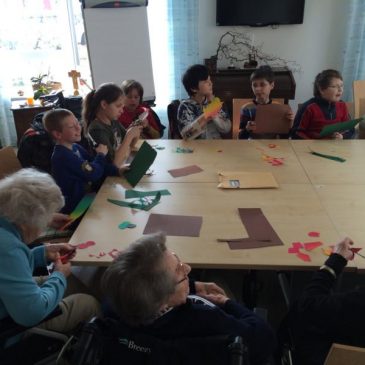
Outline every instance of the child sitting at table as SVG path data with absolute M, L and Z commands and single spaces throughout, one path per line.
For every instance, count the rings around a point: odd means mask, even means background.
M 134 147 L 140 136 L 143 126 L 135 126 L 131 127 L 127 130 L 117 121 L 123 110 L 124 104 L 124 95 L 122 89 L 113 83 L 104 83 L 96 90 L 91 91 L 86 97 L 83 104 L 83 120 L 85 124 L 85 133 L 92 145 L 103 144 L 108 147 L 107 157 L 107 161 L 114 163 L 117 167 L 121 167 L 125 162 L 130 153 L 130 149 Z
M 110 175 L 119 175 L 123 172 L 124 168 L 119 169 L 113 164 L 106 162 L 106 156 L 108 152 L 108 147 L 103 144 L 99 144 L 95 149 L 97 156 L 93 159 L 85 149 L 77 143 L 81 140 L 81 126 L 71 111 L 64 109 L 56 109 L 47 112 L 43 118 L 44 127 L 56 142 L 51 160 L 52 170 L 52 174 L 57 184 L 60 188 L 65 199 L 65 204 L 61 212 L 70 214 L 86 193 L 97 189 L 105 176 Z
M 255 134 L 252 132 L 256 130 L 256 121 L 255 123 L 257 105 L 267 105 L 272 104 L 272 99 L 270 98 L 270 94 L 274 87 L 274 73 L 270 66 L 264 65 L 255 70 L 250 77 L 251 87 L 255 97 L 252 102 L 243 106 L 241 112 L 239 131 L 239 139 L 265 138 L 270 139 L 277 138 L 277 134 Z M 294 116 L 293 112 L 290 110 L 285 116 L 288 121 L 288 124 L 293 122 Z
M 229 133 L 231 129 L 231 122 L 224 111 L 220 110 L 216 115 L 206 118 L 203 114 L 203 108 L 214 99 L 213 88 L 212 90 L 213 84 L 210 78 L 207 67 L 203 65 L 196 64 L 188 68 L 182 78 L 183 84 L 190 98 L 186 100 L 183 100 L 179 106 L 177 118 L 179 131 L 184 135 L 183 131 L 200 117 L 199 122 L 200 128 L 202 131 L 197 138 L 202 139 L 218 139 L 222 138 L 222 135 Z
M 135 124 L 138 119 L 144 112 L 148 113 L 144 119 L 140 121 L 143 127 L 141 138 L 146 139 L 156 139 L 161 137 L 161 124 L 157 116 L 148 105 L 143 103 L 143 96 L 144 90 L 141 84 L 134 80 L 126 80 L 122 82 L 121 88 L 125 95 L 124 108 L 118 119 L 119 121 L 126 129 Z
M 350 118 L 345 101 L 341 101 L 343 90 L 343 80 L 340 72 L 328 68 L 317 75 L 314 82 L 314 97 L 303 104 L 299 109 L 296 115 L 291 133 L 293 138 L 306 139 L 320 139 L 320 133 L 325 126 L 350 120 Z M 342 133 L 337 132 L 330 136 L 324 138 L 341 139 L 349 139 L 354 137 L 354 128 Z

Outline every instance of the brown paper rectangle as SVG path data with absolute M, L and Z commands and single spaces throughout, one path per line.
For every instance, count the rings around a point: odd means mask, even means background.
M 203 171 L 199 166 L 195 165 L 191 165 L 186 167 L 181 168 L 168 170 L 169 173 L 174 177 L 178 177 L 185 176 Z
M 241 220 L 245 227 L 249 237 L 247 238 L 229 240 L 229 239 L 226 240 L 231 250 L 232 249 L 238 249 L 259 248 L 272 246 L 283 245 L 283 243 L 265 216 L 260 208 L 240 208 L 238 209 Z
M 218 188 L 234 189 L 237 188 L 245 189 L 254 188 L 278 188 L 279 186 L 272 173 L 268 172 L 242 172 L 228 171 L 224 171 L 219 173 L 219 181 Z
M 286 104 L 268 104 L 266 105 L 257 105 L 256 112 L 255 120 L 256 124 L 256 128 L 252 133 L 259 134 L 271 133 L 276 134 L 284 134 L 289 133 L 291 126 L 291 122 L 287 119 L 285 115 L 290 111 L 290 107 Z
M 169 236 L 178 236 L 199 237 L 202 224 L 202 216 L 191 216 L 175 215 L 155 214 L 151 214 L 145 227 L 143 234 L 155 233 L 160 231 L 164 232 Z

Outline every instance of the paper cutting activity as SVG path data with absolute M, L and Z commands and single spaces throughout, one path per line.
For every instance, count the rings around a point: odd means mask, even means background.
M 364 27 L 365 1 L 264 0 L 112 1 L 93 0 L 2 1 L 0 28 L 1 67 L 0 80 L 0 364 L 48 365 L 195 364 L 290 365 L 365 365 L 365 166 L 365 86 Z

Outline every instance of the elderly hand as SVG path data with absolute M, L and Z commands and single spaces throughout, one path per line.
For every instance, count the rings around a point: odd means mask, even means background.
M 346 238 L 341 241 L 342 242 L 337 243 L 334 249 L 334 253 L 336 253 L 340 255 L 348 261 L 348 260 L 352 260 L 354 256 L 354 254 L 350 249 L 353 244 L 353 242 L 350 238 L 346 237 Z
M 54 271 L 56 271 L 60 272 L 66 277 L 68 277 L 71 273 L 71 264 L 70 262 L 62 263 L 62 262 L 59 257 L 54 263 Z
M 226 294 L 223 289 L 216 284 L 212 282 L 202 282 L 196 281 L 195 283 L 195 287 L 196 295 L 201 296 L 207 295 L 210 294 L 221 294 L 225 296 L 226 296 Z
M 70 254 L 69 255 L 68 260 L 72 259 L 76 254 L 75 247 L 74 247 L 67 243 L 62 243 L 58 244 L 51 244 L 45 245 L 45 255 L 47 260 L 53 262 L 61 261 L 61 256 Z
M 332 138 L 337 140 L 341 140 L 343 139 L 343 135 L 341 133 L 337 132 L 335 132 L 334 134 L 333 132 Z
M 206 294 L 200 296 L 208 300 L 214 304 L 220 307 L 223 307 L 224 305 L 229 299 L 228 297 L 222 294 Z
M 65 224 L 71 220 L 70 216 L 60 213 L 54 213 L 51 221 L 48 225 L 50 227 L 56 229 L 60 228 L 65 225 Z

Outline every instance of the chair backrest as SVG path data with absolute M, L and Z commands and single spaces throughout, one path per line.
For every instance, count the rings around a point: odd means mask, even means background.
M 238 98 L 236 99 L 232 99 L 232 104 L 233 108 L 232 115 L 232 139 L 237 139 L 239 134 L 239 129 L 241 113 L 241 109 L 245 106 L 252 103 L 252 99 L 246 98 Z M 272 102 L 278 104 L 284 104 L 284 99 L 276 98 L 277 99 L 272 99 Z
M 8 146 L 1 149 L 0 150 L 0 180 L 4 177 L 21 169 L 22 167 L 16 155 L 15 151 L 13 147 Z
M 86 364 L 85 359 L 88 359 L 87 365 L 95 365 L 99 364 L 110 365 L 123 363 L 136 365 L 155 364 L 163 365 L 174 364 L 243 364 L 248 365 L 247 358 L 247 349 L 242 344 L 240 336 L 233 341 L 233 337 L 228 335 L 171 339 L 162 339 L 127 328 L 120 326 L 115 319 L 94 319 L 85 325 L 78 337 L 78 342 L 74 343 L 66 352 L 72 352 L 71 359 L 66 360 L 72 365 Z M 244 358 L 246 362 L 240 361 Z
M 354 109 L 354 118 L 358 118 L 361 116 L 360 105 L 360 99 L 365 99 L 365 80 L 356 80 L 354 81 L 353 82 L 353 89 Z
M 182 139 L 182 137 L 179 131 L 178 126 L 178 122 L 177 117 L 178 109 L 181 101 L 176 99 L 171 102 L 167 107 L 167 112 L 169 124 L 168 137 L 170 139 Z
M 347 107 L 350 118 L 353 119 L 354 117 L 355 112 L 354 109 L 354 103 L 352 102 L 345 102 Z M 365 106 L 363 102 L 363 104 L 363 109 Z M 365 99 L 360 99 L 363 100 L 365 103 Z
M 342 364 L 351 365 L 361 365 L 365 364 L 365 348 L 362 348 L 344 345 L 338 344 L 333 344 L 329 352 L 324 365 L 344 365 Z

